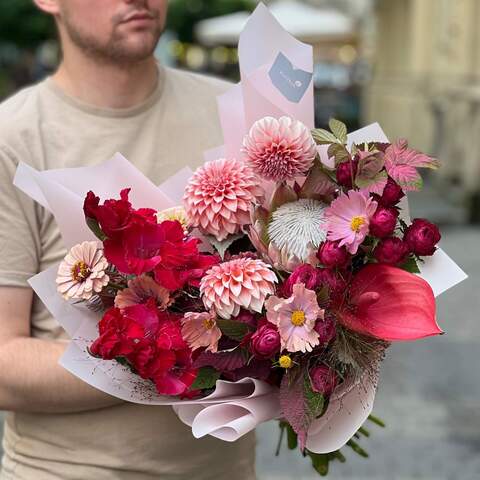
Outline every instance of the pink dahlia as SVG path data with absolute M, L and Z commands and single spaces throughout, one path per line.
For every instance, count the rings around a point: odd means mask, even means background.
M 109 277 L 106 273 L 108 262 L 103 254 L 103 250 L 98 242 L 94 241 L 86 241 L 71 248 L 59 266 L 56 279 L 57 287 L 57 291 L 62 294 L 65 299 L 79 299 L 88 300 L 96 293 L 100 293 L 105 286 L 108 285 Z
M 249 132 L 245 137 L 243 143 L 243 149 L 248 163 L 252 168 L 254 172 L 266 179 L 276 181 L 290 180 L 297 176 L 306 174 L 311 167 L 317 152 L 315 143 L 308 128 L 302 123 L 286 116 L 277 119 L 272 117 L 265 117 L 254 123 Z
M 228 235 L 237 233 L 246 225 L 250 224 L 250 206 L 263 196 L 263 191 L 258 184 L 258 180 L 249 167 L 242 162 L 234 159 L 218 159 L 206 163 L 195 172 L 187 185 L 183 199 L 186 213 L 190 226 L 200 228 L 204 233 L 212 235 L 219 241 L 224 240 Z
M 319 344 L 319 335 L 315 329 L 316 320 L 324 318 L 324 311 L 318 305 L 316 294 L 313 290 L 306 289 L 304 284 L 299 283 L 294 285 L 292 295 L 287 299 L 271 296 L 266 300 L 265 305 L 267 312 L 267 319 L 277 326 L 281 339 L 281 348 L 291 352 L 310 352 L 315 346 Z
M 362 243 L 369 231 L 369 224 L 370 220 L 377 208 L 377 203 L 372 198 L 357 191 L 352 190 L 345 194 L 343 193 L 336 199 L 332 203 L 325 213 L 328 220 L 328 240 L 333 241 L 339 241 L 339 247 L 345 245 L 348 252 L 352 254 L 356 254 L 359 246 Z
M 274 284 L 278 280 L 267 264 L 260 260 L 248 258 L 238 258 L 233 260 L 213 266 L 200 281 L 200 289 L 204 304 L 208 310 L 214 308 L 219 316 L 226 319 L 239 315 L 241 307 L 260 313 L 266 297 L 274 293 Z
M 195 312 L 187 312 L 182 319 L 182 336 L 192 350 L 202 347 L 207 347 L 206 350 L 213 353 L 217 352 L 218 342 L 222 335 L 221 331 L 217 325 L 216 320 L 216 316 L 214 312 L 203 312 L 199 313 Z
M 167 308 L 171 303 L 170 295 L 168 290 L 160 285 L 151 277 L 145 274 L 144 274 L 129 280 L 127 288 L 117 293 L 114 303 L 117 308 L 123 309 L 126 307 L 146 303 L 148 299 L 153 298 L 160 309 L 163 310 Z

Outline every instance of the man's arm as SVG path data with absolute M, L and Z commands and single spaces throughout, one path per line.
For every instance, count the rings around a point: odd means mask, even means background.
M 30 316 L 33 294 L 31 288 L 13 287 L 0 287 L 0 410 L 52 413 L 74 412 L 102 408 L 122 403 L 121 401 L 90 386 L 74 376 L 60 366 L 58 362 L 66 347 L 67 342 L 30 338 Z

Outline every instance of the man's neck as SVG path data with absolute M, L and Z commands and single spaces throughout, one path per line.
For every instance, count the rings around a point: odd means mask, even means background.
M 104 63 L 100 63 L 86 57 L 78 55 L 74 59 L 70 54 L 67 59 L 62 61 L 57 71 L 53 76 L 53 81 L 67 94 L 87 104 L 102 108 L 120 109 L 133 107 L 142 103 L 155 90 L 158 80 L 158 64 L 153 56 L 140 62 L 130 64 L 128 66 Z

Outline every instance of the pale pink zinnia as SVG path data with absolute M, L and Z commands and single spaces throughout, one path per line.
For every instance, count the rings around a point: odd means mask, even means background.
M 214 308 L 219 316 L 226 319 L 237 316 L 242 308 L 260 313 L 266 297 L 274 292 L 274 284 L 277 280 L 276 276 L 269 266 L 260 260 L 243 257 L 213 266 L 201 280 L 200 289 L 204 304 L 208 310 Z
M 78 299 L 89 300 L 95 293 L 99 293 L 109 283 L 109 276 L 105 273 L 109 263 L 104 256 L 103 250 L 98 242 L 94 241 L 86 241 L 82 243 L 75 245 L 69 252 L 59 266 L 56 279 L 57 287 L 57 291 L 62 294 L 65 299 Z
M 319 344 L 319 335 L 314 329 L 317 319 L 323 319 L 324 311 L 318 305 L 316 293 L 312 290 L 306 289 L 304 283 L 298 283 L 293 286 L 292 296 L 287 299 L 272 296 L 267 299 L 265 303 L 268 321 L 276 325 L 280 334 L 281 342 L 281 350 L 285 349 L 289 352 L 310 352 L 313 348 Z
M 259 186 L 259 181 L 250 168 L 241 161 L 233 159 L 218 159 L 206 163 L 195 172 L 186 187 L 183 199 L 186 213 L 190 226 L 198 228 L 205 233 L 212 235 L 219 241 L 223 240 L 230 234 L 239 233 L 244 226 L 250 224 L 250 207 L 263 196 L 263 190 Z
M 221 331 L 217 325 L 216 321 L 216 317 L 213 311 L 211 312 L 203 312 L 199 313 L 195 312 L 187 312 L 182 319 L 182 336 L 192 350 L 203 347 L 207 347 L 206 350 L 213 353 L 217 352 L 218 346 L 218 342 L 222 335 Z
M 336 199 L 331 204 L 325 213 L 328 220 L 328 232 L 327 239 L 333 241 L 339 241 L 339 247 L 345 245 L 348 252 L 356 255 L 359 245 L 363 242 L 369 231 L 369 224 L 370 220 L 377 208 L 377 202 L 373 200 L 370 196 L 354 190 L 350 190 L 347 194 L 343 193 Z
M 247 163 L 252 167 L 253 171 L 267 180 L 279 181 L 291 180 L 295 177 L 306 174 L 313 164 L 317 152 L 316 145 L 308 128 L 302 123 L 284 115 L 278 119 L 271 117 L 265 117 L 254 123 L 249 132 L 244 138 L 242 150 L 245 154 Z
M 143 274 L 128 281 L 128 288 L 122 290 L 117 293 L 114 301 L 115 307 L 122 309 L 126 307 L 145 303 L 150 298 L 154 298 L 158 307 L 163 310 L 169 306 L 171 302 L 168 290 L 160 285 L 151 277 L 145 274 Z

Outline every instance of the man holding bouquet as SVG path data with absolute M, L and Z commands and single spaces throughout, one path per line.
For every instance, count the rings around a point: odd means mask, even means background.
M 91 478 L 100 480 L 211 479 L 249 480 L 254 478 L 254 437 L 250 434 L 231 444 L 210 437 L 195 441 L 190 429 L 181 423 L 170 407 L 153 407 L 124 403 L 89 386 L 59 366 L 58 361 L 66 346 L 67 336 L 26 283 L 30 277 L 59 261 L 66 253 L 53 216 L 11 185 L 16 168 L 20 160 L 39 170 L 83 166 L 101 163 L 119 150 L 157 185 L 185 165 L 195 167 L 202 163 L 202 152 L 221 143 L 215 98 L 229 87 L 227 83 L 161 67 L 154 59 L 153 52 L 165 23 L 168 0 L 34 0 L 38 7 L 55 18 L 62 47 L 62 61 L 56 74 L 41 83 L 20 92 L 0 105 L 0 410 L 7 410 L 3 447 L 5 452 L 0 479 L 70 480 Z

